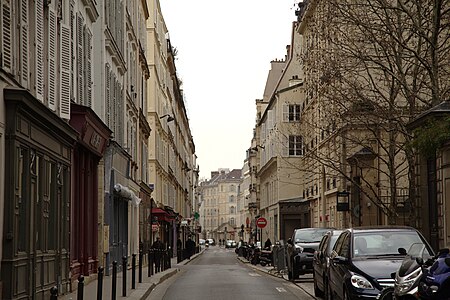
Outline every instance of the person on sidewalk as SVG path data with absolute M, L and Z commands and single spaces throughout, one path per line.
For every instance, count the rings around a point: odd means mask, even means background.
M 156 273 L 161 271 L 161 260 L 163 248 L 163 244 L 161 242 L 159 237 L 157 237 L 155 242 L 153 243 L 151 247 L 153 250 L 154 255 L 155 271 Z
M 271 250 L 272 243 L 271 242 L 270 238 L 268 238 L 265 243 L 264 245 L 264 249 Z
M 195 249 L 196 245 L 194 241 L 193 241 L 190 236 L 186 242 L 186 247 L 187 257 L 189 260 L 191 256 L 195 253 Z

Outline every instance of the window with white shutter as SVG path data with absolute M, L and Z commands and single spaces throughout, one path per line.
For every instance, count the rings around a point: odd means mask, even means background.
M 55 11 L 51 8 L 49 8 L 48 20 L 48 72 L 47 76 L 48 86 L 48 107 L 55 112 L 56 108 L 56 96 L 57 98 L 56 89 L 57 87 L 56 80 L 57 64 L 56 66 L 57 44 L 57 40 L 56 36 L 57 32 L 57 16 Z
M 115 139 L 120 145 L 119 126 L 119 113 L 120 109 L 119 106 L 120 100 L 119 98 L 120 92 L 118 79 L 114 73 L 114 86 L 113 84 L 114 92 L 112 107 L 113 117 L 112 123 L 113 122 L 113 129 L 115 137 Z
M 76 78 L 75 71 L 75 65 L 76 67 L 75 60 L 75 15 L 74 10 L 75 5 L 74 1 L 70 1 L 69 17 L 70 27 L 70 57 L 71 61 L 70 72 L 70 99 L 74 101 L 75 101 L 75 76 Z
M 110 129 L 111 127 L 111 81 L 111 77 L 109 64 L 106 64 L 105 69 L 105 105 L 106 109 L 105 112 L 106 114 L 105 118 L 106 124 Z
M 36 65 L 35 63 L 36 70 L 35 74 L 36 94 L 37 99 L 43 102 L 44 98 L 44 5 L 43 0 L 35 0 L 35 25 L 36 35 L 35 39 L 36 47 Z
M 1 44 L 1 57 L 0 65 L 3 70 L 11 74 L 13 70 L 13 36 L 13 28 L 12 24 L 13 22 L 12 18 L 13 14 L 12 9 L 12 0 L 2 0 L 1 5 L 1 24 L 0 22 L 1 38 L 0 40 Z
M 110 111 L 110 122 L 111 122 L 109 127 L 112 129 L 114 136 L 115 140 L 117 140 L 117 133 L 115 125 L 116 119 L 116 96 L 117 98 L 116 80 L 115 76 L 112 71 L 110 74 L 111 77 L 110 82 L 111 85 L 110 90 L 110 98 L 111 100 L 109 109 Z
M 289 136 L 289 156 L 299 156 L 303 155 L 303 141 L 301 136 L 296 135 L 293 135 Z
M 29 48 L 29 38 L 28 31 L 29 33 L 28 18 L 28 0 L 20 0 L 20 22 L 19 26 L 20 34 L 20 42 L 19 47 L 20 51 L 20 80 L 23 87 L 27 89 L 29 84 L 29 72 L 28 68 L 29 62 L 28 64 L 29 52 L 28 54 Z
M 83 17 L 79 14 L 77 14 L 77 24 L 76 37 L 77 45 L 76 49 L 77 53 L 76 58 L 77 56 L 77 63 L 76 61 L 77 67 L 77 97 L 76 102 L 80 104 L 84 103 L 83 95 L 84 97 L 84 79 L 83 60 L 84 56 L 83 49 L 83 25 L 84 21 Z
M 296 104 L 284 104 L 283 107 L 283 122 L 296 122 L 300 121 L 300 117 L 301 109 L 300 105 Z
M 71 64 L 72 60 L 71 55 L 71 30 L 69 26 L 62 24 L 61 27 L 61 50 L 60 54 L 61 68 L 60 96 L 60 117 L 64 119 L 70 119 L 70 111 L 71 89 Z
M 282 118 L 283 122 L 289 122 L 289 104 L 284 103 L 283 106 L 283 114 Z
M 124 89 L 120 83 L 119 82 L 118 88 L 119 86 L 118 109 L 117 107 L 118 113 L 118 124 L 119 142 L 122 146 L 124 142 L 124 129 L 123 131 L 124 123 L 124 104 L 123 106 L 124 101 L 123 97 Z
M 85 92 L 85 100 L 84 102 L 87 107 L 92 107 L 92 34 L 85 25 L 84 30 L 84 56 L 85 84 L 84 88 Z

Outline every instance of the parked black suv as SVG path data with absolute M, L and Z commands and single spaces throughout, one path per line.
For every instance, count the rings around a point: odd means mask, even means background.
M 383 289 L 394 287 L 394 280 L 390 274 L 397 271 L 406 255 L 405 249 L 409 249 L 413 244 L 418 243 L 425 245 L 430 257 L 433 250 L 423 236 L 415 229 L 411 227 L 401 226 L 377 226 L 375 227 L 359 227 L 347 229 L 341 233 L 336 242 L 331 255 L 331 263 L 329 269 L 329 288 L 328 295 L 333 299 L 378 299 L 381 295 Z
M 301 275 L 309 273 L 312 273 L 313 269 L 312 264 L 314 252 L 318 247 L 323 236 L 324 235 L 333 228 L 303 228 L 299 229 L 295 229 L 291 238 L 287 241 L 286 250 L 286 256 L 288 271 L 288 276 L 289 280 L 295 280 Z

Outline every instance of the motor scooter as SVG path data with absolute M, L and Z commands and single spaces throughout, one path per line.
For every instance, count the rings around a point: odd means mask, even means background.
M 435 300 L 446 300 L 450 299 L 450 252 L 448 248 L 439 251 L 438 255 L 435 257 L 434 261 L 431 266 L 427 267 L 422 267 L 423 274 L 420 280 L 418 287 L 418 291 L 420 299 Z
M 433 262 L 434 256 L 433 250 L 422 243 L 416 243 L 411 245 L 410 249 L 407 251 L 403 248 L 399 248 L 399 254 L 403 254 L 406 255 L 401 265 L 397 271 L 391 275 L 394 280 L 393 298 L 405 300 L 410 299 L 419 299 L 418 288 L 420 280 L 423 274 L 423 267 L 430 266 Z
M 271 252 L 270 248 L 265 248 L 260 251 L 259 260 L 259 262 L 261 266 L 264 266 L 272 264 L 272 250 Z

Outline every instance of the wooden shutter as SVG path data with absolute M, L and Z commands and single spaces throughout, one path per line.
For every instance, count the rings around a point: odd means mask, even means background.
M 111 106 L 111 120 L 112 124 L 111 128 L 114 132 L 114 136 L 116 141 L 118 141 L 118 133 L 117 129 L 118 121 L 116 112 L 117 110 L 117 99 L 118 95 L 117 88 L 117 80 L 115 74 L 114 76 L 112 71 L 111 74 L 111 90 L 112 88 L 111 94 L 111 98 L 112 100 L 110 104 Z
M 44 98 L 44 19 L 43 0 L 35 0 L 36 22 L 35 26 L 36 34 L 36 63 L 35 65 L 36 69 L 35 76 L 36 94 L 36 98 L 42 102 Z
M 29 38 L 28 31 L 29 33 L 28 18 L 28 0 L 20 0 L 20 28 L 19 26 L 20 33 L 20 48 L 19 46 L 20 52 L 20 79 L 21 83 L 24 88 L 28 88 L 29 82 L 29 72 L 28 68 L 29 64 L 28 62 L 29 56 Z
M 85 103 L 83 98 L 84 94 L 83 86 L 84 88 L 83 71 L 83 56 L 84 58 L 83 51 L 83 18 L 79 13 L 77 16 L 77 29 L 76 33 L 77 37 L 77 63 L 77 98 L 76 102 L 81 104 Z
M 49 9 L 48 22 L 48 72 L 47 76 L 48 88 L 48 107 L 55 112 L 56 108 L 56 99 L 57 95 L 56 91 L 57 87 L 56 80 L 57 64 L 56 66 L 57 44 L 57 40 L 56 36 L 57 32 L 57 19 L 56 12 L 51 8 Z
M 72 62 L 71 53 L 71 30 L 69 26 L 62 24 L 61 27 L 61 51 L 60 55 L 61 67 L 60 97 L 60 108 L 59 112 L 61 118 L 66 119 L 70 119 L 70 112 L 71 90 L 71 60 Z
M 13 50 L 13 28 L 12 24 L 13 22 L 12 17 L 13 15 L 11 3 L 12 0 L 3 0 L 1 3 L 2 7 L 1 14 L 2 12 L 1 19 L 0 27 L 1 33 L 1 58 L 0 65 L 3 70 L 11 74 L 13 70 L 13 56 L 12 58 Z
M 111 118 L 110 120 L 111 114 L 111 79 L 110 68 L 108 64 L 106 64 L 105 69 L 105 100 L 106 106 L 105 104 L 105 109 L 106 117 L 105 115 L 106 125 L 111 128 Z
M 282 118 L 283 122 L 289 122 L 289 105 L 286 103 L 284 103 L 283 106 L 283 114 Z
M 88 27 L 84 27 L 84 56 L 85 84 L 84 88 L 85 92 L 85 105 L 91 107 L 92 107 L 92 35 L 87 28 Z
M 75 101 L 75 76 L 76 78 L 75 71 L 76 73 L 75 68 L 76 66 L 75 61 L 75 12 L 74 14 L 75 7 L 75 3 L 72 1 L 70 1 L 69 17 L 70 27 L 70 57 L 71 61 L 70 72 L 70 97 L 71 101 Z

